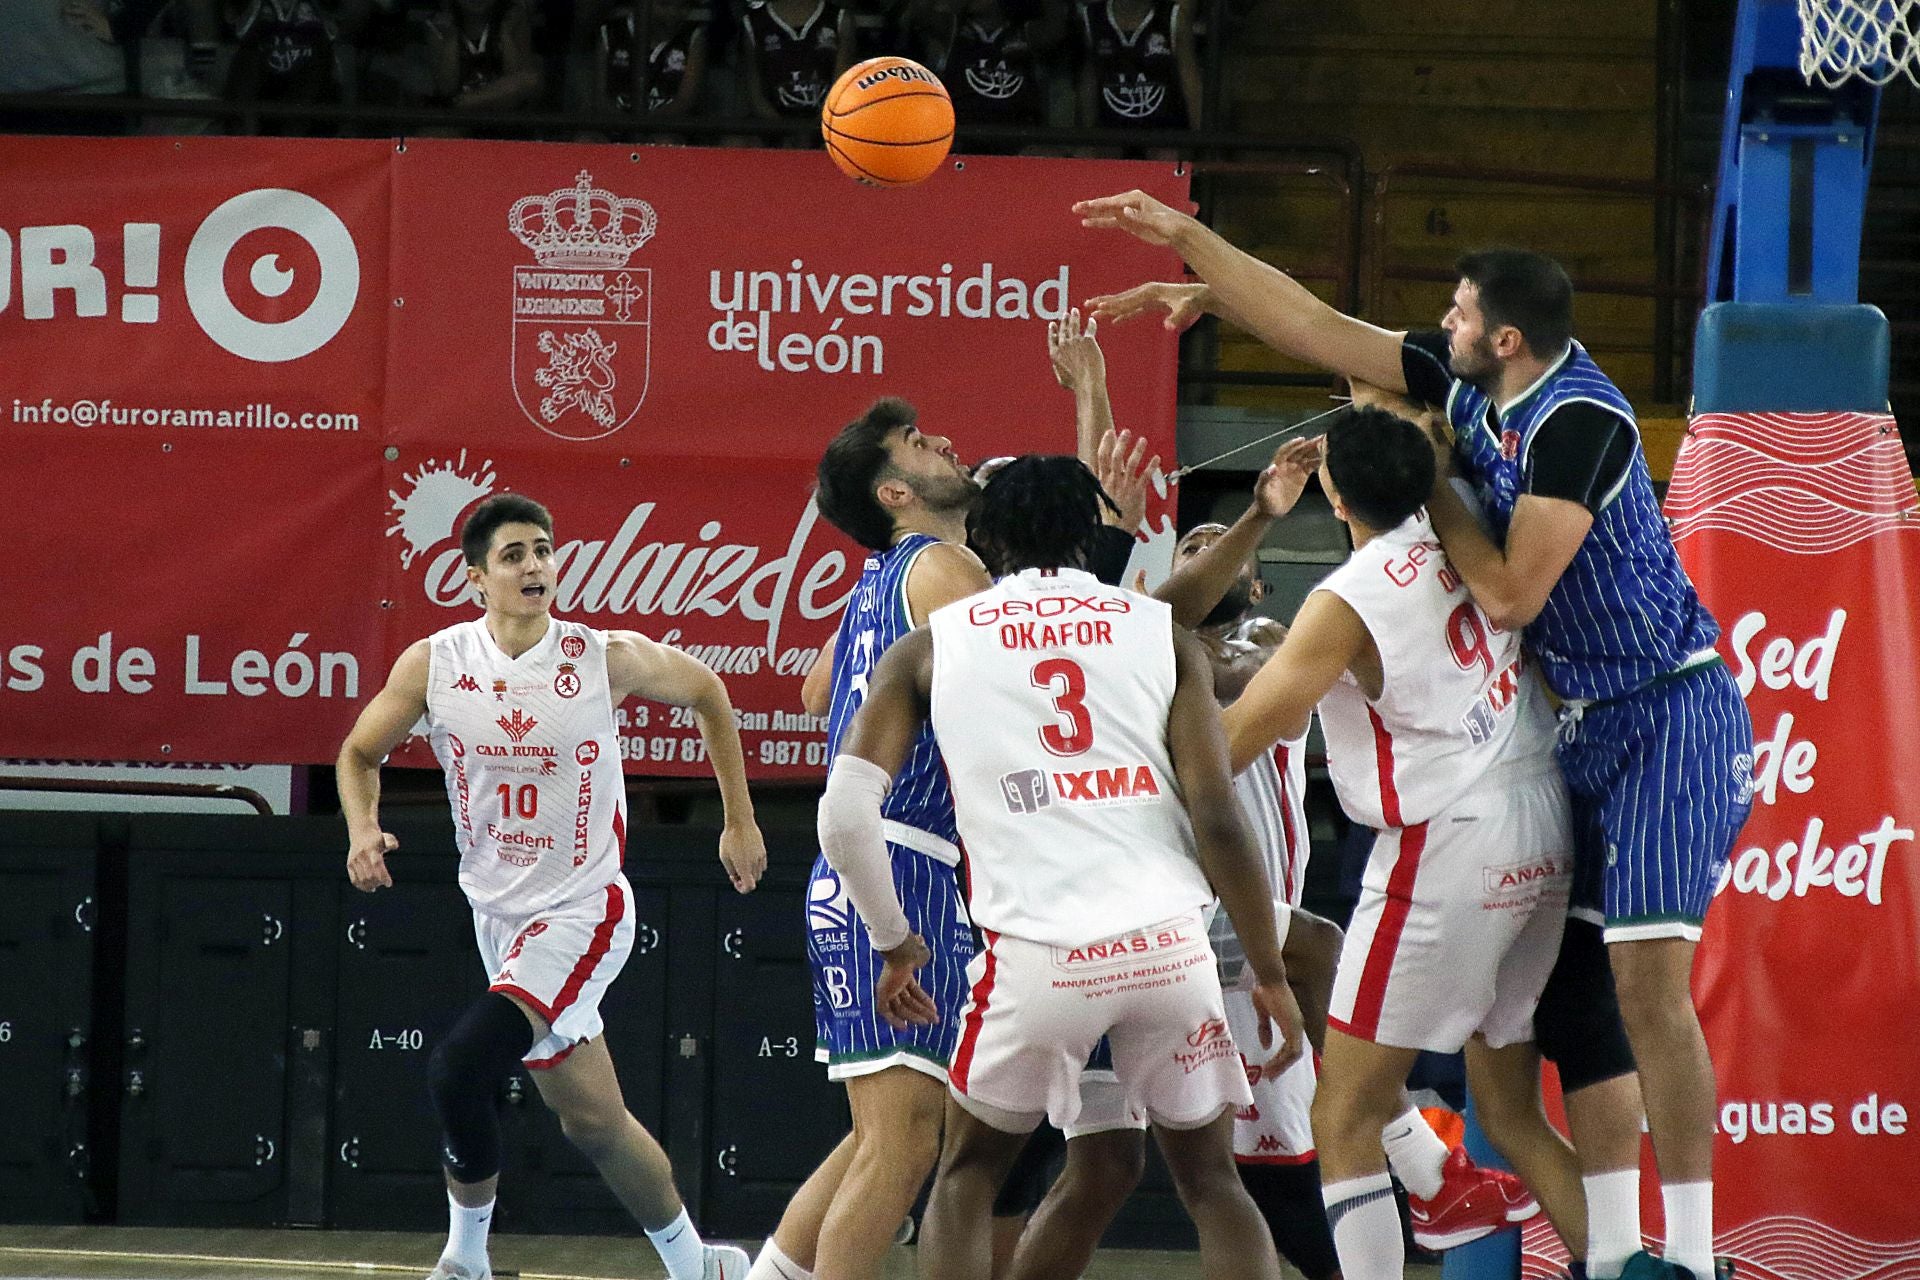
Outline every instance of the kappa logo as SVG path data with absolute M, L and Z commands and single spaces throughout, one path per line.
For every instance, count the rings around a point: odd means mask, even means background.
M 516 399 L 529 421 L 547 433 L 568 440 L 591 440 L 609 435 L 628 424 L 644 400 L 649 386 L 652 286 L 650 269 L 629 267 L 629 259 L 655 235 L 658 217 L 651 204 L 594 186 L 589 171 L 579 171 L 573 187 L 518 199 L 507 216 L 508 229 L 531 251 L 538 265 L 514 267 L 512 378 Z
M 570 659 L 579 659 L 585 654 L 586 643 L 583 637 L 576 635 L 568 635 L 562 638 L 560 647 L 564 655 Z
M 554 692 L 563 698 L 572 698 L 578 695 L 581 689 L 581 682 L 573 664 L 564 662 L 559 665 L 558 673 L 553 682 Z
M 1284 1150 L 1283 1145 L 1278 1137 L 1272 1134 L 1263 1134 L 1258 1139 L 1255 1145 L 1255 1154 L 1281 1154 Z
M 496 721 L 502 729 L 515 744 L 521 743 L 539 723 L 536 718 L 525 715 L 520 708 L 515 707 L 510 716 L 501 716 Z
M 450 689 L 469 692 L 480 692 L 480 687 L 470 674 L 462 673 L 459 678 L 452 682 Z

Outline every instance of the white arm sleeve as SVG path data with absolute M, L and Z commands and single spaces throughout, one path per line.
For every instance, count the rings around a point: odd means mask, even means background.
M 906 940 L 911 931 L 893 882 L 891 859 L 882 827 L 881 804 L 891 784 L 891 778 L 882 768 L 862 758 L 843 754 L 835 758 L 818 812 L 817 832 L 825 858 L 844 881 L 853 903 L 866 924 L 873 948 L 888 952 Z

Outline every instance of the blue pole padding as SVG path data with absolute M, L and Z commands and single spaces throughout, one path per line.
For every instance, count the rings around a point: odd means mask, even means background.
M 1448 1251 L 1442 1261 L 1442 1280 L 1518 1280 L 1520 1273 L 1521 1243 L 1520 1231 L 1504 1231 Z M 1477 1165 L 1505 1170 L 1509 1168 L 1491 1145 L 1478 1124 L 1470 1090 L 1464 1111 L 1465 1125 L 1464 1150 Z

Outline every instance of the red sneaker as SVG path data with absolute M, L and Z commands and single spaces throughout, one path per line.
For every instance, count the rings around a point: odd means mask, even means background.
M 1408 1196 L 1413 1237 L 1421 1247 L 1436 1253 L 1515 1227 L 1540 1212 L 1539 1202 L 1518 1178 L 1510 1173 L 1475 1166 L 1462 1149 L 1453 1147 L 1443 1168 L 1443 1186 L 1431 1200 Z

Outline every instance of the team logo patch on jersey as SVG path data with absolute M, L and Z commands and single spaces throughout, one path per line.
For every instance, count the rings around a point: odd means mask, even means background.
M 581 682 L 572 663 L 563 663 L 559 664 L 559 669 L 553 683 L 554 692 L 563 698 L 573 698 L 580 692 Z
M 470 674 L 462 673 L 449 687 L 454 690 L 473 692 L 480 692 L 480 686 Z
M 531 252 L 536 264 L 513 267 L 512 378 L 515 396 L 527 419 L 545 433 L 567 440 L 590 440 L 613 434 L 629 422 L 645 399 L 650 380 L 651 270 L 629 266 L 629 259 L 653 237 L 659 220 L 651 204 L 594 186 L 590 172 L 581 169 L 572 186 L 522 198 L 513 205 L 507 220 L 509 231 Z
M 1512 461 L 1517 457 L 1520 443 L 1520 433 L 1514 430 L 1503 430 L 1500 439 L 1500 454 L 1503 460 Z
M 1018 814 L 1031 814 L 1049 806 L 1053 802 L 1045 773 L 1039 770 L 1027 769 L 1004 775 L 1000 780 L 1001 791 L 1010 812 Z
M 591 766 L 597 761 L 599 754 L 599 748 L 597 743 L 592 741 L 581 742 L 576 748 L 575 755 L 576 762 L 583 767 Z
M 493 691 L 497 701 L 503 701 L 507 690 L 507 683 L 504 679 L 496 678 L 493 682 Z
M 449 733 L 448 738 L 449 746 L 452 754 L 456 759 L 463 758 L 466 754 L 466 749 L 462 740 L 456 735 Z
M 562 638 L 560 646 L 563 653 L 567 658 L 578 659 L 584 655 L 586 644 L 584 638 L 577 635 L 569 635 Z
M 515 744 L 521 743 L 539 723 L 536 718 L 525 715 L 521 709 L 516 706 L 510 716 L 501 716 L 496 720 L 501 728 Z

